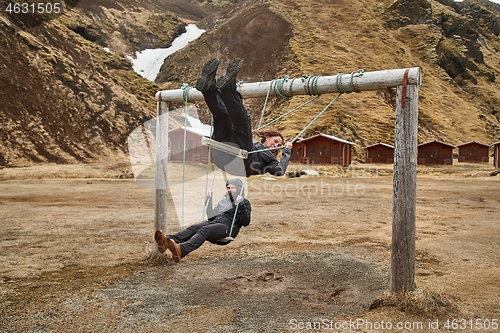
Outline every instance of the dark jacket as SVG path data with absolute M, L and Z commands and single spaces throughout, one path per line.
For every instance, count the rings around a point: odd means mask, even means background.
M 270 150 L 266 150 L 254 153 L 249 153 L 248 158 L 245 160 L 247 176 L 269 173 L 276 176 L 280 176 L 284 175 L 288 166 L 290 160 L 291 154 L 291 149 L 287 148 L 283 148 L 282 154 L 281 161 L 278 161 L 274 154 Z M 255 142 L 252 151 L 267 149 L 263 144 L 259 142 Z
M 249 201 L 245 198 L 236 205 L 236 200 L 231 200 L 228 193 L 219 203 L 214 209 L 212 205 L 212 199 L 208 198 L 206 211 L 209 223 L 221 223 L 227 225 L 229 230 L 232 226 L 234 214 L 237 206 L 236 216 L 232 232 L 230 236 L 234 238 L 238 235 L 239 231 L 242 226 L 247 226 L 250 224 L 251 216 L 251 206 Z

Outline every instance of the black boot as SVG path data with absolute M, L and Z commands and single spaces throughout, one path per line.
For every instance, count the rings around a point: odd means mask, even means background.
M 216 83 L 215 79 L 217 70 L 220 63 L 220 59 L 216 58 L 211 59 L 203 66 L 201 75 L 197 82 L 195 86 L 197 90 L 201 92 L 205 92 Z
M 243 60 L 239 58 L 235 58 L 237 59 L 232 59 L 227 68 L 226 74 L 218 79 L 216 84 L 217 88 L 222 89 L 228 86 L 231 82 L 236 80 L 236 77 L 243 64 Z

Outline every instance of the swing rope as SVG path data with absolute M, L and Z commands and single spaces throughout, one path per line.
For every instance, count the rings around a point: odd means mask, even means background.
M 268 90 L 266 96 L 266 98 L 264 102 L 263 108 L 261 112 L 261 115 L 259 121 L 258 128 L 261 128 L 261 126 L 263 119 L 264 113 L 267 106 L 267 104 L 269 97 L 271 89 L 271 85 L 269 85 Z
M 283 79 L 273 80 L 269 86 L 264 105 L 262 110 L 258 128 L 254 130 L 257 131 L 278 121 L 308 104 L 312 102 L 321 96 L 319 92 L 317 84 L 320 76 L 310 76 L 302 75 L 301 82 L 305 83 L 304 88 L 309 96 L 316 95 L 314 97 L 282 115 L 263 125 L 261 125 L 265 110 L 266 109 L 268 100 L 271 90 L 273 90 L 275 95 L 285 98 L 289 98 L 293 97 L 292 91 L 293 83 L 296 78 L 293 78 L 289 88 L 289 94 L 286 94 L 283 88 L 284 82 L 289 82 L 289 77 L 285 76 Z M 341 80 L 342 72 L 337 77 L 337 85 L 340 92 L 308 125 L 290 142 L 294 143 L 330 106 L 340 97 L 340 95 L 346 91 L 341 85 Z M 285 145 L 277 147 L 258 150 L 247 152 L 249 154 L 266 151 L 281 149 L 285 147 Z M 351 75 L 351 84 L 354 90 L 354 85 L 352 84 L 355 71 Z M 359 71 L 359 77 L 363 74 L 362 70 Z
M 312 121 L 307 125 L 306 125 L 304 129 L 292 139 L 292 143 L 299 139 L 302 134 L 323 114 L 343 93 L 339 93 L 322 111 L 318 113 Z M 281 149 L 285 147 L 285 145 L 277 147 L 261 149 L 259 150 L 253 150 L 248 152 L 248 154 L 251 154 L 259 152 Z
M 293 83 L 297 78 L 292 78 L 289 87 L 288 95 L 285 91 L 283 84 L 291 79 L 287 75 L 284 78 L 271 81 L 269 86 L 261 113 L 258 126 L 254 131 L 260 130 L 280 120 L 317 99 L 321 96 L 318 89 L 318 81 L 321 76 L 311 76 L 303 75 L 300 80 L 304 83 L 304 88 L 307 94 L 314 97 L 291 110 L 269 122 L 263 125 L 262 123 L 271 91 L 277 96 L 285 98 L 289 98 L 293 97 Z M 350 74 L 350 81 L 351 91 L 347 91 L 342 84 L 342 79 L 343 73 L 339 73 L 336 78 L 337 90 L 341 92 L 302 130 L 295 137 L 291 142 L 295 142 L 343 93 L 360 92 L 356 88 L 353 80 L 355 76 L 359 77 L 364 75 L 364 70 L 361 69 Z M 235 150 L 234 147 L 229 147 L 222 143 L 218 143 L 211 139 L 203 138 L 202 143 L 210 148 L 212 146 L 217 149 L 241 158 L 247 158 L 248 154 L 279 149 L 282 149 L 286 146 L 284 145 L 278 147 L 255 150 L 249 152 L 239 149 Z M 186 103 L 187 101 L 187 94 L 189 86 L 184 83 L 183 87 Z M 244 81 L 238 81 L 237 86 L 241 85 Z
M 182 85 L 183 94 L 183 98 L 185 102 L 184 122 L 183 163 L 182 180 L 183 178 L 182 187 L 182 211 L 181 228 L 184 229 L 184 208 L 185 204 L 184 200 L 185 196 L 185 187 L 184 189 L 185 180 L 186 149 L 187 125 L 187 116 L 188 96 L 189 90 L 193 88 L 186 84 Z M 233 206 L 235 206 L 235 212 L 234 212 L 230 229 L 228 236 L 217 241 L 219 242 L 228 243 L 235 239 L 231 236 L 234 226 L 236 219 L 239 206 L 237 202 L 235 204 L 234 198 L 230 195 L 230 199 Z M 210 167 L 210 163 L 207 163 L 205 186 L 205 193 L 207 193 L 208 185 L 208 178 Z M 216 166 L 212 180 L 211 188 L 210 192 L 213 193 L 213 188 L 218 168 Z M 205 218 L 205 213 L 208 206 L 209 200 L 206 200 L 203 208 L 202 217 L 202 222 Z M 211 121 L 210 137 L 212 137 L 213 131 L 213 118 L 212 116 Z M 225 180 L 227 184 L 227 176 L 224 170 L 223 174 Z M 244 186 L 242 186 L 239 195 L 241 196 L 244 190 Z M 208 150 L 208 155 L 209 157 L 211 152 L 211 148 L 209 145 Z
M 185 205 L 185 175 L 186 153 L 187 131 L 187 117 L 188 97 L 189 90 L 193 88 L 186 84 L 182 85 L 183 94 L 183 98 L 185 102 L 184 111 L 184 120 L 183 143 L 183 158 L 182 177 L 183 181 L 182 182 L 182 191 L 181 189 L 182 194 L 181 201 L 182 201 L 181 206 L 182 206 L 181 211 L 181 229 L 184 229 L 184 223 L 185 213 L 184 209 Z
M 261 114 L 257 131 L 272 124 L 312 102 L 321 96 L 317 88 L 317 83 L 319 76 L 308 77 L 304 76 L 301 81 L 306 83 L 305 86 L 306 93 L 314 97 L 264 125 L 262 125 L 263 118 L 267 105 L 271 90 L 278 96 L 285 98 L 289 98 L 293 97 L 292 91 L 293 83 L 297 78 L 293 78 L 289 88 L 288 94 L 286 94 L 283 88 L 285 82 L 288 82 L 288 77 L 272 81 L 269 87 Z M 188 99 L 189 90 L 193 88 L 184 83 L 182 87 L 185 104 L 184 120 L 183 151 L 183 162 L 182 177 L 183 181 L 182 188 L 182 213 L 181 228 L 184 229 L 185 183 L 186 147 L 187 135 L 187 113 Z M 346 91 L 341 84 L 342 72 L 337 77 L 337 86 L 340 93 L 291 141 L 294 142 L 340 97 Z M 231 236 L 234 228 L 239 206 L 236 197 L 236 203 L 232 195 L 229 195 L 232 204 L 235 208 L 230 229 L 228 236 L 217 241 L 223 243 L 228 243 L 235 239 Z M 252 151 L 248 152 L 248 154 L 285 148 L 284 144 L 283 146 Z M 205 193 L 207 193 L 208 185 L 208 176 L 210 168 L 210 163 L 207 163 L 205 186 Z M 216 167 L 214 171 L 210 192 L 212 193 L 216 175 L 218 168 Z M 202 217 L 203 222 L 209 201 L 207 198 L 203 208 Z M 354 72 L 352 72 L 350 81 L 352 90 L 356 91 L 353 82 Z M 210 137 L 212 137 L 213 129 L 213 116 L 211 122 L 211 126 Z M 228 180 L 226 172 L 222 171 L 227 185 Z M 238 196 L 242 196 L 244 189 L 243 185 Z M 211 146 L 208 144 L 208 151 L 209 157 L 211 152 Z M 363 72 L 360 70 L 358 75 L 362 76 Z M 243 81 L 237 83 L 238 87 Z
M 211 164 L 207 161 L 206 175 L 205 184 L 205 193 L 208 193 L 208 178 L 209 172 L 211 168 Z M 213 188 L 218 168 L 219 167 L 215 166 L 214 174 L 213 175 L 210 190 L 211 193 L 213 193 Z M 204 221 L 205 217 L 205 213 L 208 206 L 208 200 L 206 200 L 202 212 L 202 216 L 201 221 Z M 212 137 L 213 131 L 213 117 L 212 115 L 211 120 L 210 137 Z M 209 145 L 208 150 L 208 159 L 210 158 L 211 154 L 211 148 Z
M 320 95 L 317 89 L 317 81 L 319 76 L 312 77 L 311 84 L 309 80 L 309 77 L 304 75 L 300 80 L 302 82 L 306 82 L 305 88 L 308 95 L 316 95 L 315 97 L 269 122 L 263 125 L 262 126 L 262 122 L 267 105 L 269 97 L 271 90 L 273 90 L 275 96 L 279 96 L 285 98 L 293 98 L 292 88 L 293 90 L 293 84 L 296 78 L 292 78 L 289 88 L 289 92 L 290 93 L 286 94 L 283 88 L 284 83 L 290 80 L 288 76 L 285 76 L 284 78 L 271 81 L 268 90 L 264 104 L 261 114 L 258 126 L 255 130 L 259 130 L 274 123 L 279 120 L 292 113 L 315 100 L 320 97 Z
M 282 115 L 278 117 L 263 125 L 258 124 L 260 125 L 254 130 L 256 131 L 261 130 L 261 129 L 273 124 L 274 123 L 278 121 L 292 113 L 312 102 L 320 97 L 322 95 L 318 95 L 314 97 L 298 106 Z M 264 112 L 262 112 L 261 119 L 262 119 Z
M 321 112 L 303 129 L 300 133 L 296 135 L 296 137 L 291 141 L 294 142 L 312 125 L 328 108 L 342 95 L 342 94 L 343 93 L 339 93 Z

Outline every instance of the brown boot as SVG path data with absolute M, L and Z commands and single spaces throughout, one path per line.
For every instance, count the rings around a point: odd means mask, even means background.
M 164 253 L 166 251 L 167 245 L 166 247 L 166 242 L 164 243 L 163 239 L 167 240 L 164 234 L 163 234 L 162 230 L 157 230 L 155 233 L 154 237 L 157 244 L 157 248 L 160 253 Z
M 167 239 L 168 243 L 168 248 L 171 253 L 172 253 L 172 257 L 174 261 L 174 262 L 178 263 L 182 258 L 182 252 L 180 247 L 175 241 L 171 239 Z

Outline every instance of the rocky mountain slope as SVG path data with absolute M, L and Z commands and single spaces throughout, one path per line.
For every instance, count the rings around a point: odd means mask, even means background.
M 57 162 L 61 163 L 88 162 L 127 155 L 127 135 L 142 122 L 155 116 L 154 93 L 160 89 L 176 89 L 186 82 L 193 86 L 204 62 L 214 55 L 220 57 L 225 65 L 232 57 L 244 58 L 240 79 L 251 82 L 306 75 L 332 75 L 360 70 L 371 71 L 419 66 L 423 69 L 423 85 L 420 90 L 419 119 L 419 141 L 436 139 L 457 144 L 474 140 L 488 144 L 500 140 L 500 5 L 484 0 L 468 0 L 458 3 L 451 0 L 330 0 L 321 2 L 305 0 L 188 1 L 176 0 L 122 1 L 66 1 L 63 15 L 30 22 L 29 16 L 0 16 L 0 165 L 23 165 L 31 163 Z M 330 110 L 304 134 L 327 133 L 355 142 L 355 155 L 361 157 L 364 146 L 378 142 L 393 143 L 395 90 L 343 94 Z M 167 58 L 154 84 L 134 73 L 127 56 L 141 49 L 167 46 L 191 22 L 208 31 L 186 48 Z M 334 97 L 325 95 L 295 115 L 277 124 L 289 138 L 294 136 Z M 274 99 L 267 105 L 266 118 L 271 119 L 302 103 L 308 97 L 298 96 L 291 99 Z M 260 116 L 263 99 L 245 101 L 256 122 Z M 206 109 L 201 102 L 198 107 L 202 120 L 209 120 Z
M 78 1 L 77 6 L 64 6 L 64 14 L 54 18 L 28 14 L 10 15 L 0 14 L 0 165 L 21 165 L 50 162 L 62 163 L 91 162 L 106 158 L 126 157 L 128 134 L 142 122 L 155 116 L 155 104 L 154 95 L 159 88 L 134 72 L 127 55 L 144 48 L 167 47 L 174 38 L 185 30 L 186 22 L 195 21 L 208 15 L 201 7 L 181 1 L 170 1 L 163 11 L 160 1 L 145 2 L 125 1 Z M 7 1 L 1 1 L 2 8 L 7 7 Z

